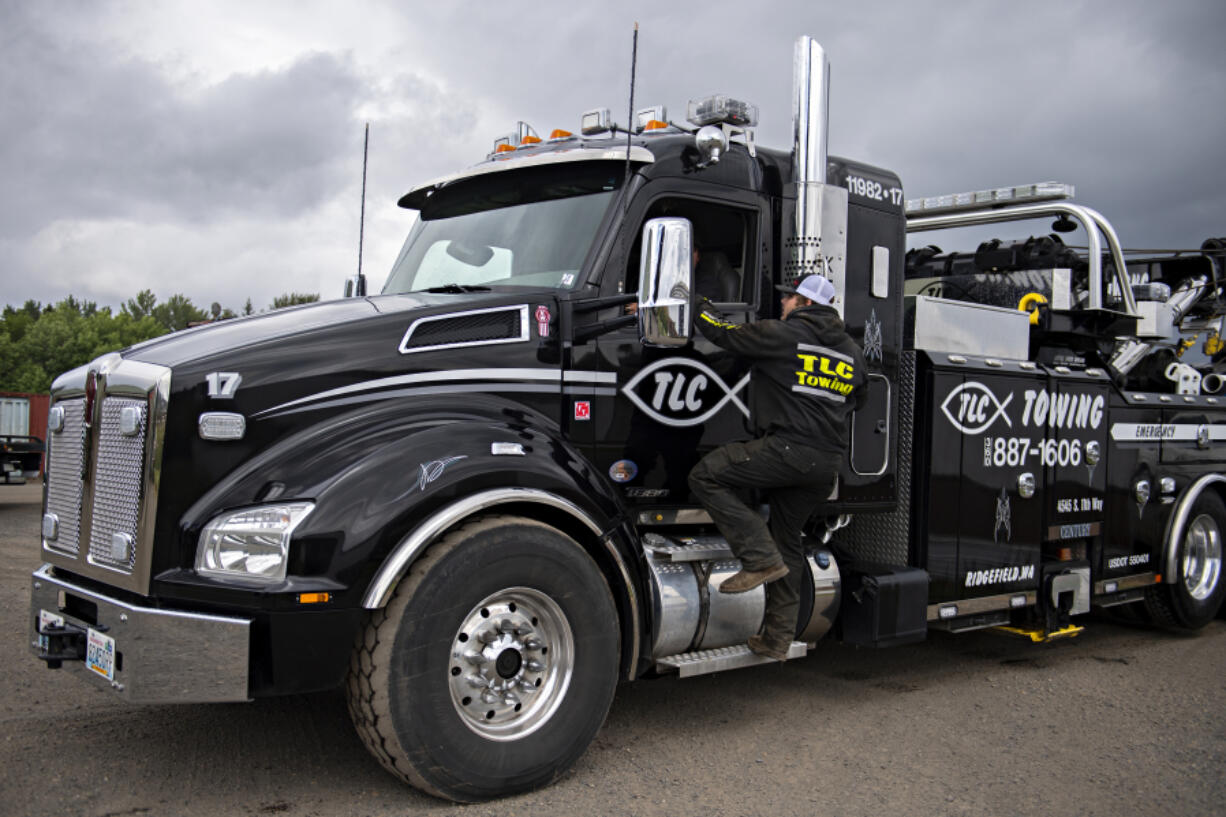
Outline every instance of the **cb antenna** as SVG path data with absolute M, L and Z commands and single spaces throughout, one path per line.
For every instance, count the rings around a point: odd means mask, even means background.
M 364 219 L 366 188 L 368 148 L 369 140 L 369 121 L 365 125 L 363 157 L 362 184 L 360 217 L 359 236 L 359 251 L 355 295 L 360 296 L 366 295 L 366 282 L 362 270 L 364 235 Z
M 639 27 L 637 21 L 634 24 L 632 47 L 632 55 L 629 97 L 629 108 L 627 122 L 627 145 L 625 179 L 624 187 L 628 188 L 631 174 L 631 142 L 634 126 L 634 101 L 637 55 L 637 40 Z M 624 192 L 625 208 L 628 208 L 629 198 Z

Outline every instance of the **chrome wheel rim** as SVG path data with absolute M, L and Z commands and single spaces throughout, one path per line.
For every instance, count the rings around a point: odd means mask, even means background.
M 1188 592 L 1194 599 L 1201 601 L 1209 597 L 1216 588 L 1220 576 L 1222 556 L 1222 538 L 1220 530 L 1214 518 L 1206 514 L 1201 514 L 1190 523 L 1184 542 L 1183 551 L 1183 581 Z
M 453 638 L 448 679 L 452 702 L 465 725 L 482 737 L 499 741 L 518 740 L 537 730 L 552 717 L 565 696 L 571 680 L 574 661 L 574 637 L 564 612 L 549 596 L 531 588 L 515 587 L 502 590 L 484 599 L 469 612 Z

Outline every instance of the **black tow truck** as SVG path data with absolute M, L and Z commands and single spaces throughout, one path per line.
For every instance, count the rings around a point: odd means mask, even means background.
M 418 216 L 381 294 L 352 297 L 191 329 L 104 356 L 53 383 L 39 570 L 32 576 L 31 641 L 34 655 L 136 703 L 236 701 L 345 686 L 356 730 L 388 771 L 434 795 L 470 802 L 544 786 L 573 764 L 601 726 L 618 683 L 668 672 L 689 676 L 764 663 L 743 645 L 762 623 L 763 591 L 728 597 L 713 590 L 739 566 L 685 484 L 690 467 L 712 447 L 747 436 L 749 375 L 691 329 L 695 298 L 710 298 L 734 322 L 778 316 L 774 285 L 817 271 L 835 283 L 838 308 L 871 368 L 869 403 L 857 413 L 836 490 L 811 517 L 804 602 L 790 657 L 799 658 L 824 636 L 871 647 L 918 641 L 931 629 L 1009 628 L 1037 640 L 1076 633 L 1079 616 L 1097 607 L 1127 609 L 1176 629 L 1202 628 L 1220 609 L 1226 416 L 1221 399 L 1222 244 L 1189 255 L 1126 261 L 1110 223 L 1051 182 L 907 202 L 896 174 L 826 153 L 827 61 L 816 41 L 802 37 L 795 52 L 795 144 L 786 152 L 754 144 L 755 107 L 724 96 L 693 101 L 680 127 L 660 108 L 643 110 L 626 133 L 602 109 L 585 113 L 580 136 L 560 131 L 543 140 L 523 124 L 475 167 L 414 187 L 399 202 Z M 972 254 L 906 248 L 907 233 L 1039 218 L 1082 224 L 1090 244 L 1077 252 L 1044 238 L 1019 245 L 990 242 Z

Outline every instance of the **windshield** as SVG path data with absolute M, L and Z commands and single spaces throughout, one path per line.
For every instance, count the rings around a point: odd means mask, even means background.
M 438 289 L 461 289 L 514 285 L 568 289 L 579 284 L 579 272 L 603 218 L 622 180 L 624 167 L 614 162 L 592 162 L 508 171 L 454 182 L 428 198 L 382 290 L 386 294 Z

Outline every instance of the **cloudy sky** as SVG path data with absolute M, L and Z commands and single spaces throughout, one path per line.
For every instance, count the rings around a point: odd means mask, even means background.
M 258 310 L 288 290 L 335 297 L 357 261 L 363 122 L 371 127 L 364 269 L 378 290 L 412 220 L 394 201 L 414 183 L 476 163 L 521 118 L 544 134 L 558 126 L 575 130 L 582 110 L 608 106 L 624 121 L 633 23 L 640 23 L 637 104 L 666 104 L 674 121 L 683 120 L 687 99 L 716 92 L 739 96 L 760 105 L 759 143 L 788 147 L 792 45 L 797 34 L 812 34 L 826 47 L 833 67 L 831 152 L 879 164 L 900 173 L 909 197 L 1052 179 L 1076 183 L 1079 199 L 1111 218 L 1126 247 L 1187 247 L 1226 233 L 1226 2 L 931 1 L 847 3 L 830 0 L 581 3 L 345 0 L 338 2 L 0 0 L 0 304 L 75 296 L 115 306 L 144 288 L 238 309 L 249 296 Z

